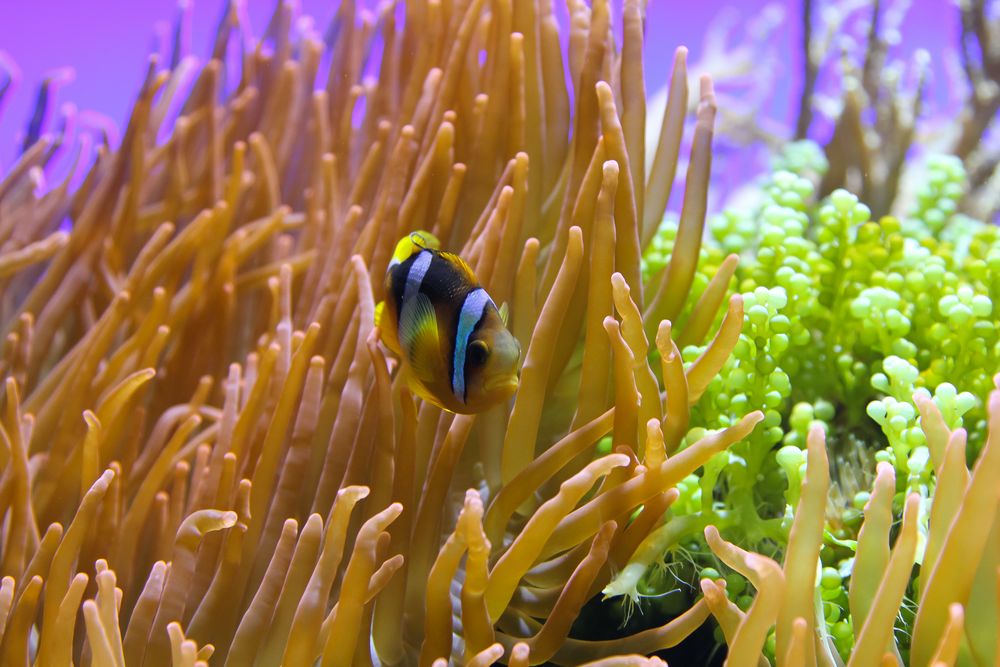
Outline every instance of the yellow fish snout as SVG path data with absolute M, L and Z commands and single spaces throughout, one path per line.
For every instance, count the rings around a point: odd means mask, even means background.
M 521 354 L 520 343 L 507 330 L 502 330 L 495 336 L 492 352 L 486 369 L 484 387 L 487 393 L 501 400 L 510 396 L 517 390 L 519 383 L 518 371 Z

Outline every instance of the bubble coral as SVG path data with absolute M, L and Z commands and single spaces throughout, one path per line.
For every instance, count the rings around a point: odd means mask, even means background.
M 890 550 L 897 483 L 892 464 L 879 462 L 873 491 L 865 506 L 865 519 L 858 537 L 849 590 L 849 605 L 855 641 L 847 651 L 846 665 L 992 665 L 1000 654 L 996 632 L 1000 594 L 1000 558 L 995 480 L 1000 473 L 1000 375 L 989 400 L 989 433 L 985 447 L 971 472 L 965 465 L 966 432 L 962 429 L 949 430 L 933 401 L 921 402 L 929 432 L 929 443 L 939 477 L 931 511 L 930 529 L 922 562 L 918 555 L 920 495 L 912 492 L 905 496 L 902 523 Z M 708 605 L 720 623 L 730 648 L 729 665 L 754 664 L 763 659 L 769 627 L 775 643 L 769 649 L 777 665 L 844 665 L 835 637 L 827 633 L 817 567 L 824 538 L 824 510 L 830 482 L 824 429 L 816 424 L 809 431 L 806 472 L 782 567 L 765 556 L 748 552 L 722 539 L 714 525 L 705 529 L 708 545 L 720 560 L 749 579 L 759 593 L 746 614 L 725 597 L 725 580 L 702 579 L 701 586 Z M 912 636 L 899 636 L 894 625 L 906 594 L 917 600 Z M 919 575 L 911 582 L 915 561 L 920 562 Z
M 297 19 L 293 3 L 279 4 L 261 40 L 252 39 L 237 2 L 226 7 L 209 62 L 199 65 L 178 35 L 169 58 L 151 61 L 119 148 L 101 140 L 93 164 L 77 158 L 65 181 L 46 189 L 43 174 L 61 146 L 80 146 L 67 126 L 32 143 L 0 183 L 0 324 L 4 330 L 0 510 L 3 517 L 0 662 L 7 664 L 183 665 L 372 664 L 438 665 L 453 660 L 467 664 L 663 664 L 640 656 L 679 643 L 710 615 L 707 598 L 663 625 L 618 640 L 569 637 L 579 609 L 622 567 L 678 495 L 674 487 L 712 456 L 749 434 L 763 416 L 758 411 L 682 447 L 689 412 L 735 346 L 743 318 L 742 299 L 724 297 L 732 266 L 698 299 L 681 339 L 703 345 L 720 310 L 726 313 L 700 358 L 684 367 L 671 323 L 688 302 L 704 223 L 715 105 L 711 80 L 703 77 L 679 229 L 670 262 L 643 285 L 639 258 L 658 228 L 677 169 L 687 94 L 682 50 L 675 61 L 673 92 L 649 174 L 644 163 L 643 12 L 638 0 L 625 2 L 622 48 L 613 43 L 608 2 L 574 3 L 566 53 L 549 3 L 518 0 L 406 2 L 401 23 L 391 4 L 372 14 L 344 1 L 325 38 Z M 392 247 L 401 234 L 425 226 L 466 258 L 498 301 L 511 301 L 512 327 L 526 349 L 520 389 L 512 404 L 475 416 L 455 416 L 413 401 L 379 343 L 372 316 Z M 595 444 L 610 433 L 615 451 L 595 455 Z M 648 363 L 651 337 L 662 363 Z

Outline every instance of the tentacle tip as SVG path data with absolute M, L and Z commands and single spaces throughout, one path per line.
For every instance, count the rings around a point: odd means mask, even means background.
M 669 337 L 671 333 L 672 328 L 672 324 L 671 320 L 667 319 L 662 319 L 658 325 L 657 330 L 657 337 L 663 336 L 665 337 Z
M 892 464 L 886 461 L 882 461 L 876 464 L 876 478 L 881 477 L 887 477 L 894 479 L 895 473 Z
M 826 441 L 826 429 L 820 423 L 815 423 L 810 426 L 807 437 L 807 444 L 815 444 L 816 446 L 825 447 Z

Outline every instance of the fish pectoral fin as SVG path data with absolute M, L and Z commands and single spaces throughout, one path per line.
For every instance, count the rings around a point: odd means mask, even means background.
M 403 364 L 401 371 L 401 377 L 413 394 L 425 401 L 443 410 L 450 412 L 432 392 L 416 377 L 414 369 L 407 364 Z
M 379 301 L 375 308 L 374 315 L 374 326 L 380 328 L 381 323 L 382 319 L 382 315 L 385 307 L 385 301 Z
M 424 384 L 431 384 L 435 375 L 441 365 L 440 360 L 440 342 L 435 310 L 428 297 L 419 292 L 404 303 L 399 320 L 399 337 L 401 345 L 406 354 L 407 361 L 414 376 Z
M 504 325 L 508 327 L 509 319 L 509 307 L 507 302 L 503 302 L 498 311 L 501 319 Z

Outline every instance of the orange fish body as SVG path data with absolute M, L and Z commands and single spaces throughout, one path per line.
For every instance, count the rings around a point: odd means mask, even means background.
M 437 239 L 427 232 L 415 232 L 398 243 L 385 278 L 385 300 L 377 307 L 376 318 L 383 342 L 402 360 L 402 372 L 412 390 L 424 399 L 446 410 L 464 414 L 481 412 L 510 398 L 518 387 L 517 369 L 521 347 L 506 327 L 505 318 L 465 262 L 455 254 L 439 251 Z

